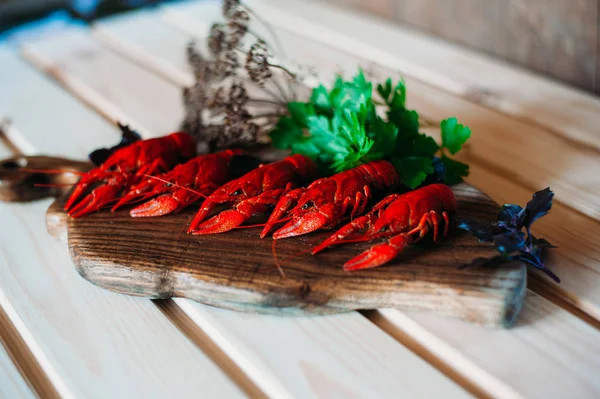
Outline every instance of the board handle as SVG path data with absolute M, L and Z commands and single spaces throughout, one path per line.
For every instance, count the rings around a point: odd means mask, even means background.
M 86 172 L 92 168 L 92 164 L 88 162 L 72 160 L 64 158 L 44 156 L 17 156 L 9 159 L 0 160 L 0 201 L 13 202 L 26 202 L 48 197 L 54 197 L 59 196 L 70 190 L 72 186 L 78 179 L 79 172 Z M 48 170 L 65 171 L 57 173 L 42 173 Z

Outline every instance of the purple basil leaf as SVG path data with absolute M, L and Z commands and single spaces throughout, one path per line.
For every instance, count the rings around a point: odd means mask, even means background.
M 119 149 L 127 146 L 137 141 L 141 140 L 140 134 L 133 130 L 129 128 L 129 126 L 118 123 L 118 127 L 119 127 L 122 133 L 122 137 L 120 142 L 116 145 L 112 147 L 108 148 L 101 148 L 96 150 L 89 154 L 89 158 L 92 163 L 96 166 L 103 164 L 115 151 Z
M 522 207 L 518 205 L 512 204 L 506 204 L 502 206 L 502 207 L 498 215 L 498 223 L 499 227 L 504 228 L 508 230 L 520 230 L 525 213 Z
M 530 228 L 534 221 L 548 213 L 552 206 L 552 201 L 554 194 L 548 187 L 533 194 L 532 198 L 527 204 L 525 210 L 525 217 L 523 220 L 523 224 L 526 228 Z
M 541 249 L 542 248 L 558 248 L 546 240 L 542 238 L 536 238 L 536 237 L 532 235 L 531 237 L 533 245 Z
M 546 268 L 540 258 L 529 253 L 525 252 L 521 252 L 519 259 L 532 266 L 536 269 L 539 270 L 547 275 L 556 282 L 560 284 L 560 278 L 553 273 L 550 269 Z
M 506 233 L 495 235 L 493 238 L 494 243 L 499 252 L 505 255 L 509 254 L 522 249 L 525 245 L 525 233 L 518 231 Z
M 468 231 L 481 241 L 488 242 L 492 242 L 494 237 L 497 233 L 497 231 L 493 225 L 485 224 L 477 220 L 469 218 L 464 217 L 457 219 L 458 228 Z

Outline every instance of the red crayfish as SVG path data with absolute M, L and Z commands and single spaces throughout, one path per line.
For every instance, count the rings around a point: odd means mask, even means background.
M 228 231 L 239 226 L 254 215 L 266 212 L 276 204 L 280 197 L 294 188 L 314 179 L 317 173 L 317 167 L 311 159 L 303 155 L 292 155 L 280 161 L 265 165 L 251 171 L 239 178 L 228 182 L 208 196 L 197 213 L 188 229 L 188 233 L 196 235 L 220 233 Z M 224 211 L 201 224 L 217 204 L 228 203 L 233 204 L 234 209 Z
M 321 228 L 333 227 L 340 223 L 344 217 L 358 215 L 364 212 L 372 196 L 372 191 L 382 192 L 393 187 L 398 184 L 400 179 L 393 165 L 385 160 L 370 162 L 332 176 L 315 181 L 307 187 L 293 190 L 281 197 L 265 226 L 261 234 L 261 238 L 266 236 L 275 224 L 288 220 L 283 216 L 290 215 L 292 219 L 273 234 L 273 239 L 279 239 L 306 234 Z
M 196 155 L 196 145 L 194 140 L 189 134 L 181 132 L 162 137 L 135 142 L 114 152 L 101 166 L 95 168 L 83 175 L 75 187 L 64 208 L 71 217 L 81 217 L 98 210 L 116 200 L 121 193 L 140 181 L 145 175 L 166 172 L 179 162 L 191 158 Z M 80 197 L 95 184 L 101 184 L 93 189 L 80 201 Z
M 147 178 L 132 187 L 129 191 L 112 209 L 113 211 L 126 204 L 156 197 L 134 208 L 130 212 L 131 217 L 150 217 L 166 215 L 175 212 L 179 212 L 199 199 L 204 198 L 235 176 L 231 167 L 231 163 L 234 158 L 246 155 L 245 151 L 238 149 L 231 149 L 212 154 L 206 154 L 195 157 L 183 164 L 177 166 L 171 171 L 159 176 Z
M 394 259 L 406 246 L 422 239 L 433 228 L 433 238 L 436 243 L 440 234 L 440 224 L 443 218 L 443 232 L 444 236 L 448 234 L 449 220 L 448 212 L 453 213 L 456 208 L 456 201 L 452 190 L 444 184 L 433 184 L 404 194 L 391 194 L 374 206 L 371 212 L 354 220 L 341 228 L 330 237 L 313 249 L 312 253 L 315 254 L 332 245 L 347 242 L 369 241 L 377 238 L 390 237 L 386 242 L 372 247 L 344 264 L 344 270 L 354 270 L 377 267 Z M 365 231 L 362 235 L 356 234 Z

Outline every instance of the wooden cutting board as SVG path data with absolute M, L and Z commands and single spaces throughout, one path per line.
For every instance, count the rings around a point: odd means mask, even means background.
M 62 209 L 65 199 L 59 199 L 47 211 L 47 224 L 50 234 L 68 239 L 70 252 L 79 274 L 95 285 L 120 293 L 155 298 L 185 297 L 214 306 L 242 311 L 287 315 L 338 313 L 353 310 L 391 307 L 406 310 L 427 310 L 489 326 L 509 326 L 516 318 L 522 306 L 526 289 L 526 267 L 520 263 L 508 264 L 498 268 L 458 268 L 477 257 L 488 256 L 495 252 L 489 245 L 479 243 L 466 232 L 453 228 L 448 238 L 438 245 L 427 243 L 411 247 L 392 263 L 379 268 L 355 272 L 345 272 L 341 267 L 344 262 L 367 248 L 371 244 L 365 243 L 334 247 L 315 256 L 302 252 L 317 244 L 331 233 L 325 232 L 277 241 L 276 252 L 287 278 L 282 277 L 275 264 L 272 253 L 272 239 L 259 239 L 260 229 L 240 229 L 224 234 L 208 236 L 191 236 L 184 233 L 197 207 L 177 215 L 155 218 L 130 218 L 126 210 L 114 212 L 105 211 L 79 219 L 68 218 Z M 482 193 L 466 184 L 453 187 L 461 215 L 493 221 L 499 207 Z

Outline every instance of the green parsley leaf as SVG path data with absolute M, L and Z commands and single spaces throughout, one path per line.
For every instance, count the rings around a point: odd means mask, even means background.
M 291 117 L 287 116 L 282 116 L 279 120 L 274 129 L 270 133 L 272 143 L 275 148 L 284 149 L 290 149 L 294 143 L 302 138 L 303 134 L 302 128 L 297 125 Z
M 453 117 L 442 121 L 441 124 L 442 146 L 447 149 L 452 154 L 456 154 L 461 149 L 463 144 L 470 138 L 471 134 L 470 128 L 458 123 L 457 119 Z
M 433 163 L 433 159 L 430 157 L 425 157 L 411 156 L 413 157 L 397 158 L 392 158 L 392 162 L 398 172 L 403 183 L 407 186 L 412 189 L 416 188 L 426 179 L 428 175 L 434 172 Z
M 382 98 L 386 103 L 387 104 L 389 104 L 388 99 L 389 98 L 391 93 L 392 93 L 392 82 L 391 78 L 388 78 L 383 85 L 378 83 L 377 87 L 377 91 Z
M 444 166 L 447 184 L 454 184 L 469 173 L 467 166 L 448 157 L 445 153 L 456 154 L 471 135 L 470 129 L 458 123 L 455 117 L 441 122 L 442 144 L 438 145 L 435 140 L 419 131 L 419 116 L 417 112 L 406 108 L 406 85 L 402 79 L 395 84 L 388 78 L 384 83 L 377 85 L 377 92 L 385 102 L 387 119 L 378 116 L 372 97 L 372 85 L 361 70 L 348 82 L 338 75 L 330 91 L 322 85 L 313 89 L 309 102 L 288 102 L 289 116 L 282 117 L 270 134 L 274 146 L 278 148 L 291 149 L 293 153 L 305 154 L 315 160 L 322 169 L 332 172 L 340 172 L 370 161 L 385 159 L 391 161 L 398 171 L 405 185 L 411 188 L 419 187 L 431 174 L 436 174 L 434 165 Z
M 443 154 L 441 158 L 445 168 L 445 178 L 446 184 L 451 185 L 457 184 L 461 182 L 462 178 L 468 176 L 469 172 L 469 166 L 465 164 L 450 158 Z
M 289 102 L 287 105 L 290 115 L 293 121 L 299 126 L 306 127 L 307 125 L 306 120 L 308 116 L 315 115 L 315 112 L 312 104 L 310 104 L 299 102 Z
M 328 112 L 332 107 L 332 105 L 329 98 L 329 94 L 326 88 L 322 85 L 321 85 L 313 89 L 312 94 L 310 99 L 310 103 L 314 105 L 315 109 L 319 112 Z

